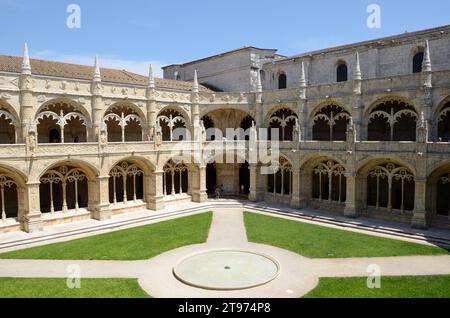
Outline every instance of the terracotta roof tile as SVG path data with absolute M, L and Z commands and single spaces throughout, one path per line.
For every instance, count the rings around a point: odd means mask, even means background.
M 36 59 L 30 59 L 31 65 L 32 73 L 38 75 L 60 77 L 87 80 L 93 79 L 94 66 L 90 66 L 74 64 L 52 61 Z M 105 68 L 101 68 L 102 81 L 123 84 L 147 85 L 148 81 L 147 77 L 124 70 L 120 70 Z M 0 55 L 0 71 L 6 72 L 19 73 L 21 72 L 22 57 L 5 55 Z M 192 87 L 192 82 L 173 80 L 169 79 L 155 78 L 155 83 L 157 88 L 173 89 L 190 91 Z M 200 90 L 205 91 L 211 91 L 207 88 L 200 85 Z

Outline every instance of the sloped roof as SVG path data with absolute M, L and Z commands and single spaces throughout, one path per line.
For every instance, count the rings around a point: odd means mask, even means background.
M 60 62 L 37 59 L 31 59 L 30 61 L 33 74 L 37 75 L 58 77 L 85 80 L 92 80 L 94 71 L 94 67 L 90 66 Z M 148 85 L 148 77 L 123 70 L 105 68 L 101 68 L 101 73 L 102 81 L 121 84 L 144 85 Z M 21 73 L 22 57 L 6 55 L 0 55 L 0 72 Z M 186 81 L 181 81 L 169 79 L 155 78 L 155 83 L 157 88 L 161 88 L 190 91 L 192 88 L 192 82 Z M 200 90 L 205 91 L 211 91 L 207 88 L 200 85 Z

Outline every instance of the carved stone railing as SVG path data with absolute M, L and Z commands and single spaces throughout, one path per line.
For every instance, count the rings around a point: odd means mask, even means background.
M 124 154 L 131 155 L 135 154 L 166 153 L 175 153 L 180 150 L 186 151 L 195 150 L 204 151 L 214 149 L 235 149 L 235 151 L 243 155 L 249 151 L 249 141 L 225 141 L 207 141 L 203 143 L 188 141 L 165 141 L 158 145 L 153 142 L 112 142 L 100 147 L 98 143 L 75 143 L 53 144 L 38 144 L 33 153 L 29 152 L 25 144 L 0 145 L 0 159 L 17 159 L 33 157 L 65 157 L 89 155 L 109 155 Z M 353 150 L 362 153 L 382 153 L 417 154 L 419 144 L 415 142 L 397 142 L 361 141 L 354 144 Z M 306 141 L 300 142 L 284 141 L 278 143 L 279 149 L 284 152 L 296 152 L 300 151 L 313 152 L 321 151 L 334 152 L 343 152 L 347 151 L 351 148 L 347 142 L 341 141 L 329 142 L 331 141 Z M 421 151 L 425 152 L 429 156 L 436 156 L 440 157 L 450 154 L 450 143 L 426 143 Z M 265 141 L 259 141 L 258 148 L 271 149 L 273 145 L 269 142 Z
M 216 92 L 212 93 L 206 92 L 202 92 L 204 93 L 200 93 L 200 103 L 203 104 L 247 104 L 251 102 L 252 94 L 250 93 L 228 93 Z

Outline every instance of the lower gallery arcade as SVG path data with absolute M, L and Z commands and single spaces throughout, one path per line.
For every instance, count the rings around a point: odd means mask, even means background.
M 207 194 L 214 195 L 215 186 L 223 187 L 223 194 L 289 205 L 296 208 L 311 208 L 349 215 L 371 217 L 410 223 L 419 209 L 426 211 L 427 224 L 431 226 L 447 227 L 450 219 L 450 164 L 436 168 L 425 180 L 417 180 L 413 170 L 399 161 L 378 158 L 367 162 L 355 173 L 350 172 L 348 167 L 336 158 L 328 157 L 313 158 L 300 163 L 281 155 L 277 172 L 266 175 L 260 174 L 262 165 L 237 164 L 233 165 L 211 163 L 203 166 L 169 160 L 159 169 L 150 169 L 153 165 L 141 158 L 125 158 L 114 163 L 104 177 L 89 164 L 79 161 L 65 161 L 53 165 L 40 174 L 38 183 L 26 182 L 24 176 L 11 167 L 0 166 L 0 199 L 2 232 L 20 229 L 28 230 L 30 219 L 27 215 L 29 206 L 39 202 L 39 211 L 33 211 L 35 220 L 37 214 L 42 226 L 88 218 L 104 219 L 104 216 L 143 208 L 161 209 L 168 205 L 192 201 L 201 202 L 207 200 Z

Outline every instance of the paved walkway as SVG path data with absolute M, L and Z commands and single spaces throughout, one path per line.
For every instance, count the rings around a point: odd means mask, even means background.
M 49 261 L 27 260 L 0 260 L 0 277 L 68 277 L 67 267 L 76 263 L 81 269 L 82 278 L 138 278 L 139 283 L 146 292 L 154 297 L 204 298 L 208 297 L 219 298 L 224 297 L 233 298 L 237 297 L 250 298 L 280 297 L 284 298 L 293 297 L 301 297 L 316 287 L 320 277 L 349 277 L 368 276 L 367 269 L 369 265 L 376 264 L 381 267 L 382 275 L 390 276 L 413 275 L 437 275 L 450 274 L 450 256 L 428 256 L 368 258 L 332 259 L 309 259 L 282 249 L 265 245 L 248 243 L 243 220 L 242 209 L 232 208 L 223 208 L 214 210 L 213 220 L 208 239 L 206 243 L 179 248 L 145 261 Z M 240 291 L 212 291 L 191 287 L 182 283 L 175 278 L 172 272 L 173 267 L 181 260 L 191 254 L 211 250 L 224 248 L 246 250 L 265 254 L 274 258 L 279 262 L 281 270 L 277 278 L 265 285 Z

